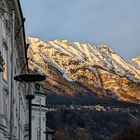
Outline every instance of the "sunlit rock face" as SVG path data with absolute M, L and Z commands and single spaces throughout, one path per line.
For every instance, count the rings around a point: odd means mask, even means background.
M 140 69 L 140 55 L 139 57 L 133 58 L 132 61 L 135 66 L 139 69 Z
M 79 42 L 70 42 L 66 40 L 57 40 L 45 42 L 38 39 L 29 37 L 28 40 L 29 46 L 28 50 L 29 64 L 29 68 L 34 71 L 45 74 L 47 78 L 45 82 L 42 83 L 48 92 L 64 96 L 93 97 L 110 98 L 118 100 L 130 101 L 131 102 L 140 103 L 140 71 L 136 68 L 128 63 L 121 57 L 113 51 L 106 45 L 102 44 L 98 46 L 96 46 L 86 43 L 82 44 Z

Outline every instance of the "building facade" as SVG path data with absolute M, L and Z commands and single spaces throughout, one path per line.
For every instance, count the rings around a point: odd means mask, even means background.
M 26 56 L 26 48 L 25 35 L 23 21 L 24 21 L 21 8 L 19 1 L 20 0 L 0 0 L 0 140 L 8 140 L 12 138 L 12 140 L 27 140 L 28 138 L 28 132 L 27 128 L 28 122 L 27 102 L 25 98 L 27 94 L 28 90 L 28 85 L 23 83 L 16 82 L 13 77 L 20 74 L 24 65 L 27 61 Z M 29 71 L 28 70 L 26 66 L 23 72 L 27 73 Z
M 44 93 L 42 86 L 40 84 L 36 84 L 35 87 L 35 99 L 32 100 L 32 140 L 46 140 L 46 115 L 47 111 L 46 96 Z

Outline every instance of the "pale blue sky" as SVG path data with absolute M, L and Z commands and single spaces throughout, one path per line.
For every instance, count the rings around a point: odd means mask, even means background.
M 21 0 L 24 17 L 26 18 L 25 29 L 26 27 L 26 35 L 41 38 L 39 39 L 45 40 L 66 39 L 70 41 L 78 41 L 91 43 L 97 45 L 102 43 L 106 44 L 125 59 L 129 61 L 131 58 L 135 57 L 140 56 L 140 0 Z

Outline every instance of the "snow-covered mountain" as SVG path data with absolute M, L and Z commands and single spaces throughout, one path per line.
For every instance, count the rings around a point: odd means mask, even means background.
M 70 42 L 66 40 L 57 40 L 45 42 L 40 40 L 37 38 L 33 38 L 29 37 L 28 39 L 29 47 L 28 52 L 29 62 L 29 66 L 31 70 L 43 73 L 47 76 L 47 80 L 43 83 L 45 88 L 50 92 L 61 95 L 70 96 L 97 96 L 122 100 L 140 103 L 140 70 L 129 64 L 121 57 L 113 51 L 106 45 L 102 44 L 98 46 L 95 46 L 87 43 L 83 44 L 79 42 Z
M 135 66 L 139 69 L 140 69 L 140 55 L 139 57 L 133 58 L 132 61 Z

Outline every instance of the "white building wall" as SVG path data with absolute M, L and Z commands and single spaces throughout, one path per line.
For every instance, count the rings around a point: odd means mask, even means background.
M 10 108 L 11 84 L 11 79 L 12 81 L 11 74 L 11 46 L 12 40 L 11 35 L 12 37 L 12 32 L 8 30 L 7 25 L 8 27 L 7 22 L 11 22 L 11 18 L 9 14 L 3 13 L 4 12 L 0 10 L 0 50 L 1 54 L 3 53 L 3 49 L 2 48 L 4 43 L 6 44 L 8 53 L 7 62 L 8 60 L 7 66 L 8 76 L 6 81 L 3 80 L 3 72 L 0 72 L 0 140 L 9 140 L 10 128 Z M 12 107 L 13 117 L 13 140 L 27 140 L 28 138 L 28 131 L 25 131 L 25 125 L 29 124 L 28 123 L 28 114 L 27 109 L 28 111 L 27 104 L 28 104 L 25 98 L 25 95 L 27 95 L 27 85 L 17 82 L 13 80 L 13 85 L 14 89 L 13 96 L 14 94 L 13 101 L 13 109 Z M 24 52 L 20 52 L 20 50 L 17 51 L 17 48 L 21 48 L 24 46 L 16 46 L 16 42 L 15 40 L 14 53 L 14 62 L 12 65 L 14 68 L 14 75 L 18 75 L 21 71 L 21 65 L 18 64 L 21 63 L 21 59 L 22 59 L 22 63 L 23 62 L 23 58 L 20 58 L 23 54 L 24 57 Z M 8 0 L 0 0 L 0 7 L 3 7 L 3 9 L 8 11 L 9 4 Z M 5 106 L 4 105 L 4 92 L 7 92 L 8 101 L 7 106 L 7 115 L 3 114 L 5 113 L 4 110 Z M 14 6 L 15 10 L 19 11 L 15 8 L 18 8 L 19 7 L 15 7 Z M 16 2 L 13 0 L 11 0 L 12 3 Z M 10 29 L 12 26 L 13 25 L 10 25 Z M 22 65 L 23 66 L 25 64 L 22 64 Z M 3 24 L 7 23 L 6 24 L 6 25 Z M 4 7 L 3 5 L 4 3 Z
M 7 140 L 9 135 L 9 108 L 10 92 L 10 82 L 11 76 L 10 78 L 9 70 L 7 76 L 7 81 L 3 80 L 3 73 L 0 73 L 0 139 L 5 140 Z M 10 52 L 9 39 L 11 39 L 10 35 L 7 30 L 6 27 L 6 20 L 7 20 L 11 17 L 5 13 L 4 15 L 2 11 L 0 13 L 0 47 L 1 45 L 0 50 L 2 57 L 3 55 L 3 50 L 4 44 L 6 48 L 7 46 L 7 69 L 10 70 Z M 4 106 L 4 96 L 5 92 L 7 96 L 7 107 Z M 7 112 L 5 115 L 5 111 L 4 108 L 7 108 Z M 5 10 L 7 10 L 6 6 L 5 8 L 4 6 Z

